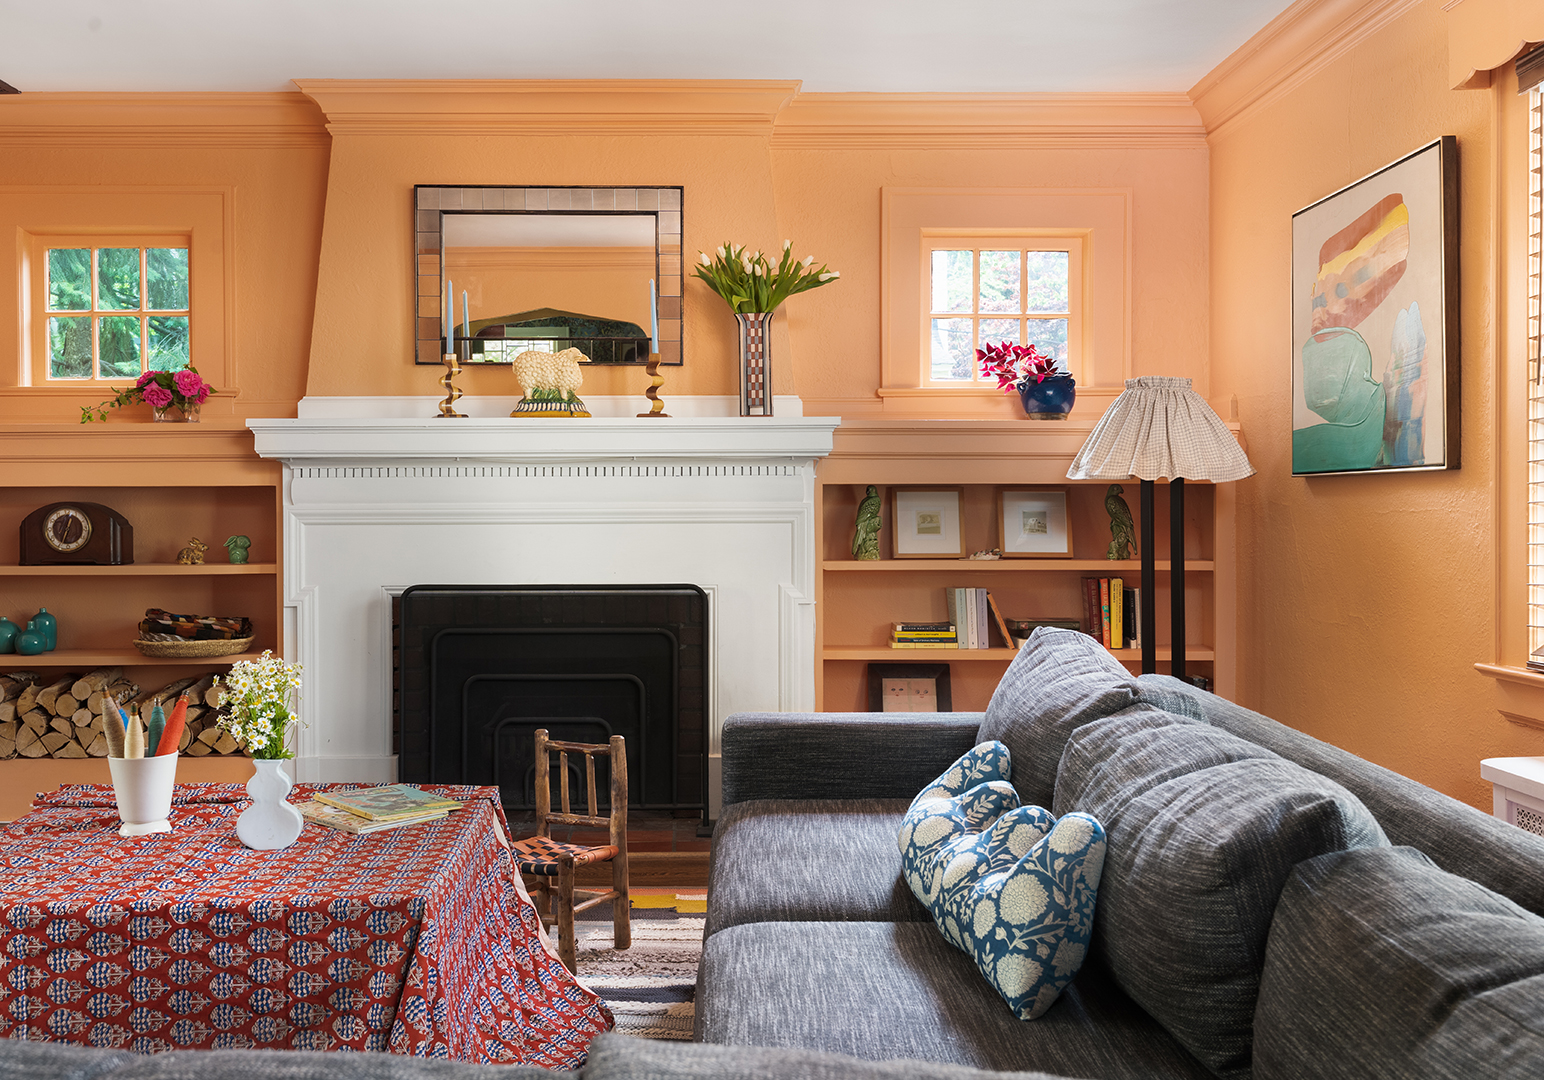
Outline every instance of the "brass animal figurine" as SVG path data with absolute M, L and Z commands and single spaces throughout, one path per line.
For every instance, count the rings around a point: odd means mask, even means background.
M 1107 490 L 1105 501 L 1105 507 L 1110 517 L 1110 526 L 1112 539 L 1106 555 L 1109 560 L 1127 560 L 1132 558 L 1136 551 L 1136 543 L 1133 517 L 1129 507 L 1121 496 L 1124 489 L 1120 484 L 1111 484 Z
M 180 549 L 177 558 L 177 563 L 184 565 L 203 565 L 205 561 L 205 553 L 209 546 L 196 537 L 192 537 L 187 547 Z

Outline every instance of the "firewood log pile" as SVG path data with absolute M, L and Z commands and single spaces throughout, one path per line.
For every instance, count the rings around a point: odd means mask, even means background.
M 33 671 L 0 672 L 0 759 L 107 757 L 108 751 L 103 718 L 104 703 L 114 699 L 125 712 L 135 713 L 147 724 L 154 706 L 160 704 L 167 714 L 184 691 L 190 696 L 187 723 L 178 747 L 183 755 L 200 756 L 240 754 L 238 743 L 217 724 L 222 688 L 219 671 L 182 679 L 150 690 L 125 678 L 121 667 L 103 667 L 80 675 L 42 676 Z

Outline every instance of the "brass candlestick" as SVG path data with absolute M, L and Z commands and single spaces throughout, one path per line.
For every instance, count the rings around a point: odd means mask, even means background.
M 659 372 L 659 354 L 651 352 L 646 363 L 646 373 L 651 377 L 651 385 L 645 390 L 645 395 L 652 404 L 648 412 L 637 414 L 638 418 L 668 418 L 668 414 L 662 412 L 663 404 L 658 395 L 658 388 L 663 384 L 664 378 Z
M 443 355 L 443 361 L 446 371 L 437 379 L 447 395 L 439 404 L 438 418 L 465 418 L 466 414 L 455 410 L 454 404 L 462 396 L 462 391 L 454 386 L 454 378 L 462 372 L 456 353 L 450 352 Z

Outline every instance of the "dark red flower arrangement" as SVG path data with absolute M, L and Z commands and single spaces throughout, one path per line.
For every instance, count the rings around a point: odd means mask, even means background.
M 989 344 L 975 351 L 984 377 L 996 376 L 999 389 L 1007 393 L 1016 393 L 1022 387 L 1051 378 L 1071 379 L 1070 374 L 1057 368 L 1057 361 L 1040 353 L 1033 344 L 1021 345 L 1008 342 Z

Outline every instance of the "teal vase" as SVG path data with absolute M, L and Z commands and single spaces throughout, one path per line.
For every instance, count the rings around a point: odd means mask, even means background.
M 33 621 L 29 620 L 26 630 L 22 631 L 15 639 L 15 650 L 18 654 L 27 655 L 37 655 L 46 651 L 46 639 L 43 634 L 36 629 Z
M 39 612 L 29 621 L 29 625 L 35 628 L 43 637 L 45 642 L 44 651 L 55 651 L 57 643 L 57 619 L 44 608 L 41 608 Z
M 15 651 L 15 640 L 20 632 L 20 628 L 6 617 L 0 616 L 0 654 L 11 653 Z

